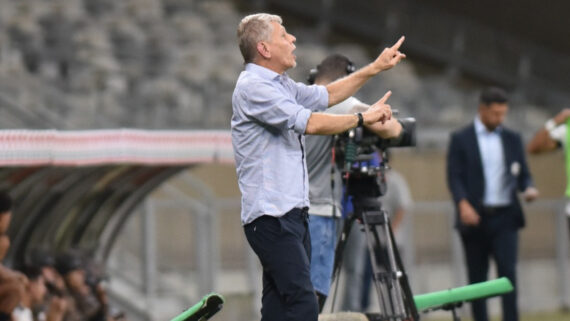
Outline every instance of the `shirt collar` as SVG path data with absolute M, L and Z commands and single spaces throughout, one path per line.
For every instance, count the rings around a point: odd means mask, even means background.
M 272 80 L 279 80 L 277 81 L 289 79 L 288 78 L 288 76 L 285 72 L 281 75 L 274 71 L 254 63 L 247 63 L 245 67 L 245 70 L 253 73 L 265 79 Z
M 477 134 L 488 134 L 492 133 L 499 134 L 502 130 L 502 126 L 499 126 L 492 131 L 489 131 L 481 121 L 479 116 L 476 116 L 474 122 L 475 130 Z

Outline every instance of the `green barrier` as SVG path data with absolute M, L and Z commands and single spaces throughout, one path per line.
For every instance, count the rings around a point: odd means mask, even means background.
M 182 313 L 171 320 L 172 321 L 198 321 L 207 320 L 211 317 L 216 313 L 222 309 L 224 301 L 223 297 L 221 295 L 214 293 L 210 293 L 202 298 L 202 300 Z
M 418 310 L 424 310 L 440 308 L 445 306 L 473 300 L 495 296 L 507 293 L 512 291 L 513 287 L 511 283 L 507 278 L 504 277 L 499 279 L 469 285 L 452 289 L 424 294 L 414 296 L 415 303 Z

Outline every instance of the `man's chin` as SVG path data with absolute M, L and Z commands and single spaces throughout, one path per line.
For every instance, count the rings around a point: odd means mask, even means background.
M 297 65 L 296 59 L 292 61 L 287 62 L 283 65 L 285 66 L 285 70 L 288 70 L 296 67 Z

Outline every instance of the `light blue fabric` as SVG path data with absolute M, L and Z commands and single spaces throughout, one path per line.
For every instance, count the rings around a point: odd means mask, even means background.
M 328 296 L 331 283 L 334 260 L 334 255 L 336 243 L 336 233 L 337 219 L 330 217 L 315 215 L 310 215 L 309 226 L 311 241 L 311 263 L 310 270 L 311 280 L 316 291 Z
M 247 64 L 244 71 L 239 76 L 232 98 L 233 115 L 231 121 L 232 141 L 240 190 L 242 195 L 241 210 L 241 220 L 244 225 L 263 215 L 281 216 L 295 207 L 309 207 L 308 193 L 309 187 L 304 151 L 304 134 L 308 120 L 312 112 L 323 110 L 328 106 L 328 93 L 325 87 L 314 85 L 310 86 L 292 81 L 286 74 L 279 74 L 255 64 Z
M 485 186 L 483 204 L 487 206 L 502 206 L 510 204 L 510 190 L 507 186 L 507 175 L 505 163 L 504 152 L 501 136 L 501 126 L 492 131 L 488 131 L 478 116 L 475 118 L 474 124 L 477 137 L 485 181 Z

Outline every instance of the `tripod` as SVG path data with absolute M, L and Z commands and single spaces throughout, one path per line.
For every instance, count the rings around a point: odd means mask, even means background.
M 376 198 L 384 193 L 380 184 L 378 184 L 376 175 L 368 175 L 364 174 L 349 179 L 347 186 L 353 198 L 354 213 L 347 220 L 344 225 L 341 236 L 336 248 L 333 278 L 338 279 L 344 249 L 352 226 L 356 220 L 361 222 L 365 234 L 373 272 L 373 280 L 379 302 L 380 312 L 366 315 L 371 320 L 388 320 L 392 321 L 419 320 L 419 316 L 414 301 L 407 277 L 398 251 L 395 242 L 388 215 L 382 208 L 381 202 Z

